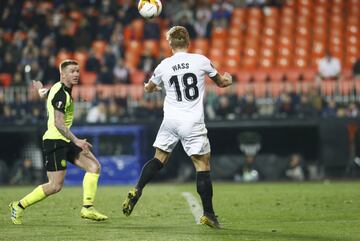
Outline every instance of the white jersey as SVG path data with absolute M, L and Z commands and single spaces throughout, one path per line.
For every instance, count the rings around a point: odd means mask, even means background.
M 208 58 L 202 55 L 182 52 L 178 52 L 172 56 L 163 60 L 156 68 L 153 75 L 150 79 L 155 85 L 160 85 L 162 81 L 166 94 L 164 102 L 164 119 L 172 119 L 196 122 L 204 122 L 204 113 L 203 100 L 205 89 L 205 74 L 212 78 L 218 73 L 215 69 Z

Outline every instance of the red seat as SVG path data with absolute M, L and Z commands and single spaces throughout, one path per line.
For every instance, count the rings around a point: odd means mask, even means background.
M 246 83 L 250 82 L 250 81 L 252 78 L 252 72 L 250 71 L 243 70 L 239 70 L 236 75 L 237 81 L 241 83 Z
M 132 84 L 139 85 L 144 85 L 145 80 L 146 81 L 145 77 L 145 73 L 142 71 L 137 70 L 133 70 L 133 72 L 132 70 L 130 74 L 131 82 Z
M 301 69 L 301 74 L 303 78 L 304 81 L 313 82 L 315 79 L 316 74 L 316 70 L 312 69 L 303 69 L 302 71 Z
M 97 77 L 97 76 L 96 72 L 93 72 L 85 71 L 81 74 L 80 79 L 80 83 L 84 85 L 95 85 Z
M 2 86 L 6 87 L 10 86 L 12 79 L 12 75 L 10 74 L 4 73 L 0 73 L 0 82 Z
M 268 76 L 267 72 L 259 70 L 258 70 L 253 73 L 253 77 L 255 82 L 265 82 L 267 80 Z
M 274 82 L 279 82 L 283 80 L 285 75 L 285 72 L 283 70 L 279 69 L 273 69 L 273 70 L 269 72 L 270 78 L 271 81 Z

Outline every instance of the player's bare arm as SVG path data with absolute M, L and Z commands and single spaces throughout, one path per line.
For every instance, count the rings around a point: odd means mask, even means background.
M 42 82 L 40 81 L 33 80 L 33 86 L 36 90 L 38 93 L 41 99 L 42 98 L 46 98 L 48 94 L 49 89 L 48 88 L 44 88 Z
M 55 110 L 55 125 L 56 127 L 63 136 L 70 140 L 76 145 L 83 149 L 83 150 L 87 151 L 93 146 L 85 140 L 77 138 L 70 130 L 65 124 L 64 118 L 64 114 L 62 112 Z
M 148 81 L 148 83 L 145 83 L 144 88 L 145 92 L 149 93 L 157 91 L 160 91 L 162 88 L 158 86 L 151 81 Z
M 217 74 L 213 77 L 211 79 L 215 82 L 217 86 L 223 88 L 231 85 L 232 83 L 232 77 L 229 73 L 225 72 L 223 75 Z

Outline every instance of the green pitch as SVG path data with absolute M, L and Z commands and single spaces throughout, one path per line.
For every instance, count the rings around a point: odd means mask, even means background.
M 223 229 L 219 230 L 214 230 L 204 226 L 197 225 L 182 192 L 191 192 L 199 201 L 194 184 L 151 184 L 145 189 L 142 197 L 130 217 L 126 217 L 122 214 L 121 206 L 129 187 L 123 186 L 99 187 L 96 203 L 97 208 L 109 216 L 109 220 L 104 222 L 97 222 L 80 219 L 80 212 L 82 191 L 80 187 L 66 187 L 59 193 L 27 209 L 21 227 L 11 224 L 7 205 L 10 201 L 15 200 L 32 190 L 33 187 L 0 187 L 0 240 L 12 241 L 17 240 L 112 240 L 153 240 L 157 241 L 192 240 L 218 241 L 225 240 L 272 240 L 276 241 L 285 240 L 323 241 L 338 240 L 360 240 L 360 182 L 332 182 L 328 183 L 280 183 L 244 184 L 214 183 L 214 205 Z

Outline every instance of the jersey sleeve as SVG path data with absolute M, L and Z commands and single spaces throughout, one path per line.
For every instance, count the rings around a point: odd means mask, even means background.
M 161 65 L 162 64 L 158 65 L 155 69 L 153 74 L 149 81 L 151 81 L 155 84 L 158 85 L 160 85 L 162 81 L 161 76 L 162 76 L 161 71 L 162 73 L 161 69 Z
M 66 99 L 66 95 L 64 91 L 65 90 L 59 89 L 57 93 L 54 96 L 51 102 L 54 109 L 59 111 L 63 113 L 65 113 Z
M 209 77 L 213 77 L 218 73 L 217 71 L 209 59 L 204 56 L 204 61 L 203 59 L 202 67 L 205 72 Z

